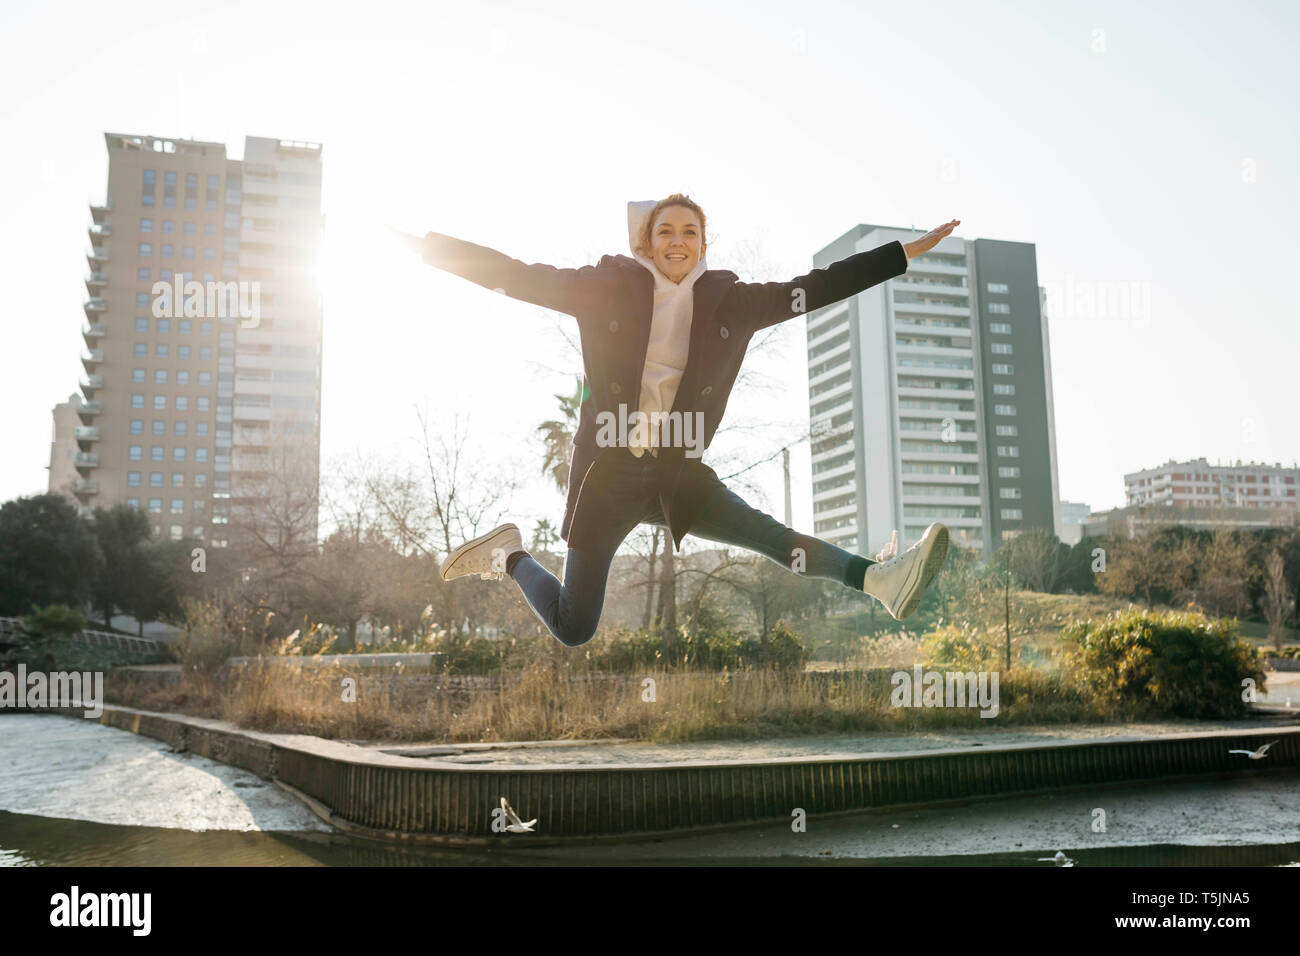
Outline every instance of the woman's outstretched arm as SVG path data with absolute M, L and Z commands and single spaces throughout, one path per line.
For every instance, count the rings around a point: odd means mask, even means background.
M 432 231 L 421 238 L 393 229 L 394 233 L 409 247 L 418 252 L 426 263 L 464 278 L 488 289 L 555 311 L 575 315 L 589 310 L 602 288 L 597 267 L 562 268 L 540 263 L 524 263 L 488 247 Z
M 906 244 L 896 241 L 850 256 L 787 282 L 738 283 L 732 293 L 744 296 L 741 309 L 752 318 L 755 331 L 833 304 L 906 272 L 909 259 L 927 251 L 949 234 L 959 221 L 953 220 Z

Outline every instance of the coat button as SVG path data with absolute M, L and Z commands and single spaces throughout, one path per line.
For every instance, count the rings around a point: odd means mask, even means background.
M 619 324 L 617 320 L 612 320 L 609 324 L 609 332 L 614 333 L 618 332 Z
M 610 385 L 610 390 L 611 394 L 617 395 L 621 393 L 621 386 L 616 382 Z
M 728 328 L 724 326 L 720 330 L 720 336 L 724 339 L 729 338 L 729 332 Z
M 706 386 L 701 392 L 701 397 L 708 397 L 713 391 L 711 386 Z

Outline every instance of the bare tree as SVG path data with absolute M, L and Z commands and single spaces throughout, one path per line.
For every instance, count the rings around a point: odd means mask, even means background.
M 1280 550 L 1275 547 L 1266 559 L 1265 566 L 1265 589 L 1261 601 L 1261 607 L 1269 626 L 1270 635 L 1274 640 L 1276 649 L 1281 652 L 1285 637 L 1287 620 L 1292 604 L 1292 596 L 1286 582 L 1285 563 Z

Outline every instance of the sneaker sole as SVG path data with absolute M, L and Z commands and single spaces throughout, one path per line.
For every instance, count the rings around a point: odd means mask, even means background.
M 459 577 L 481 572 L 470 571 L 458 573 L 453 573 L 456 564 L 466 553 L 499 537 L 503 539 L 511 535 L 512 529 L 514 534 L 518 534 L 518 530 L 513 524 L 508 524 L 499 527 L 478 538 L 472 540 L 462 545 L 452 553 L 444 564 L 440 572 L 441 579 L 446 582 Z
M 908 598 L 896 613 L 890 612 L 898 620 L 902 620 L 914 612 L 921 602 L 927 589 L 946 557 L 949 545 L 949 533 L 945 526 L 939 525 L 929 545 L 924 559 L 920 564 L 920 575 L 918 581 L 911 586 Z

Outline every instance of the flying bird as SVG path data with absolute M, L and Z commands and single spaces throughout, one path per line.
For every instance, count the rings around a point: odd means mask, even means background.
M 1067 857 L 1063 851 L 1058 851 L 1053 857 L 1037 858 L 1037 862 L 1053 862 L 1056 866 L 1067 867 L 1074 866 L 1075 860 Z
M 1251 751 L 1240 749 L 1229 750 L 1228 754 L 1242 754 L 1247 756 L 1252 760 L 1257 760 L 1265 758 L 1268 749 L 1279 741 L 1276 740 L 1263 745 L 1255 751 Z
M 538 822 L 536 818 L 526 822 L 522 821 L 503 795 L 501 798 L 501 807 L 509 821 L 510 821 L 506 828 L 508 832 L 516 833 L 533 832 L 534 825 Z

